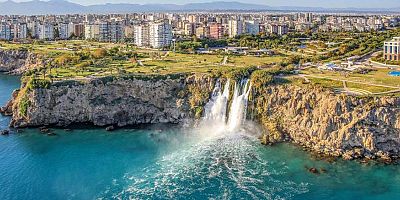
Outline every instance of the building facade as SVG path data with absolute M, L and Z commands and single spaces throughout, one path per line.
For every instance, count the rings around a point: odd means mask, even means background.
M 229 37 L 231 37 L 232 38 L 242 34 L 243 32 L 243 24 L 241 20 L 229 20 L 228 25 L 228 29 L 229 27 L 228 31 Z
M 149 34 L 149 26 L 146 24 L 141 24 L 143 25 L 138 25 L 134 26 L 134 43 L 136 46 L 143 47 L 148 46 L 150 45 Z
M 10 40 L 12 39 L 12 35 L 11 26 L 5 23 L 1 23 L 0 26 L 0 40 Z
M 224 35 L 224 28 L 222 24 L 220 23 L 213 23 L 209 25 L 210 29 L 210 34 L 209 38 L 212 39 L 222 39 Z
M 384 43 L 384 56 L 385 60 L 395 61 L 399 61 L 400 59 L 400 37 L 395 37 L 390 41 L 388 41 Z
M 247 20 L 249 21 L 245 21 L 244 25 L 245 33 L 255 35 L 259 34 L 260 30 L 259 22 L 256 20 Z
M 164 22 L 153 22 L 149 24 L 149 34 L 150 46 L 153 48 L 163 48 L 168 47 L 171 45 L 172 39 L 172 32 L 171 27 L 167 21 L 162 21 Z
M 38 30 L 39 34 L 37 35 L 39 35 L 39 39 L 42 40 L 53 40 L 54 38 L 54 26 L 52 24 L 44 23 L 46 24 L 39 25 L 39 29 Z

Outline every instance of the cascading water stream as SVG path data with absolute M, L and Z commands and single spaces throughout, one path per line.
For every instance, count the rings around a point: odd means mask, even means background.
M 205 109 L 205 117 L 204 117 L 206 121 L 213 120 L 219 122 L 225 122 L 226 118 L 226 109 L 229 96 L 229 89 L 230 83 L 228 79 L 224 87 L 223 93 L 221 87 L 221 83 L 218 81 L 215 87 L 211 98 L 209 102 L 206 104 Z
M 239 84 L 235 83 L 234 93 L 232 99 L 232 103 L 229 112 L 229 116 L 227 120 L 228 101 L 229 95 L 230 81 L 228 80 L 224 87 L 223 92 L 222 90 L 220 81 L 217 82 L 210 100 L 205 107 L 205 115 L 202 122 L 203 126 L 212 128 L 212 132 L 220 132 L 225 131 L 231 132 L 236 130 L 240 128 L 246 118 L 246 113 L 248 98 L 251 89 L 251 85 L 249 80 L 242 80 Z
M 243 123 L 246 118 L 246 113 L 248 98 L 251 89 L 251 85 L 249 81 L 250 80 L 243 80 L 239 85 L 235 84 L 235 89 L 229 114 L 228 122 L 227 127 L 229 131 L 234 131 L 238 129 Z

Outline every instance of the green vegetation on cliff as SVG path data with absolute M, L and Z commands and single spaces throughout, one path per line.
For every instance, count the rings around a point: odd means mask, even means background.
M 18 104 L 19 110 L 19 114 L 22 116 L 26 117 L 27 115 L 28 108 L 31 106 L 31 102 L 27 96 L 26 92 L 19 101 Z

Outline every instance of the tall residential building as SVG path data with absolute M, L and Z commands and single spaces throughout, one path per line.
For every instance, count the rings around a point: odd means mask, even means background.
M 73 27 L 73 32 L 76 37 L 84 37 L 85 29 L 85 28 L 84 24 L 74 24 Z
M 40 24 L 38 22 L 34 21 L 33 22 L 29 22 L 27 25 L 28 29 L 29 32 L 31 37 L 34 38 L 39 38 L 39 26 Z
M 60 23 L 58 26 L 59 35 L 57 36 L 61 39 L 69 39 L 70 37 L 73 33 L 73 24 L 65 23 Z
M 400 37 L 395 37 L 390 41 L 388 41 L 384 43 L 384 57 L 386 60 L 399 61 L 400 59 Z
M 201 27 L 197 27 L 195 33 L 196 31 L 196 37 L 201 39 L 206 38 L 208 38 L 210 35 L 210 27 L 208 26 L 199 26 Z
M 14 26 L 14 38 L 17 39 L 26 39 L 28 34 L 28 30 L 27 25 L 26 23 L 21 23 Z
M 230 38 L 235 37 L 242 34 L 243 32 L 243 24 L 241 20 L 229 20 L 228 25 L 228 33 Z
M 306 13 L 305 16 L 305 22 L 312 23 L 313 21 L 313 14 L 311 13 Z
M 109 25 L 110 38 L 110 42 L 117 42 L 121 41 L 124 37 L 124 29 L 121 22 L 117 21 L 112 21 Z
M 98 38 L 99 32 L 99 26 L 97 25 L 92 25 L 94 24 L 91 25 L 87 24 L 89 25 L 85 25 L 84 36 L 85 34 L 85 39 L 88 40 L 94 40 Z
M 222 24 L 218 23 L 213 23 L 209 25 L 210 29 L 210 36 L 208 36 L 212 39 L 222 39 L 224 35 L 224 26 L 223 28 Z
M 54 26 L 52 24 L 44 23 L 46 24 L 39 25 L 39 29 L 38 30 L 39 34 L 37 35 L 39 35 L 39 39 L 42 40 L 53 40 L 54 38 Z
M 245 21 L 244 25 L 245 33 L 250 34 L 256 35 L 257 34 L 260 32 L 260 28 L 259 23 L 257 20 L 247 20 L 249 21 Z
M 280 24 L 279 26 L 278 24 L 278 35 L 283 35 L 288 34 L 289 30 L 289 29 L 288 25 L 284 24 Z
M 269 32 L 273 34 L 279 35 L 283 35 L 287 34 L 289 29 L 288 30 L 288 25 L 284 24 L 269 24 Z
M 162 48 L 170 46 L 172 41 L 172 30 L 170 25 L 167 21 L 164 21 L 160 22 L 153 22 L 149 24 L 149 32 L 150 46 L 154 48 Z
M 85 38 L 98 40 L 100 42 L 118 42 L 122 40 L 124 36 L 124 29 L 122 24 L 120 21 L 116 21 L 112 20 L 111 22 L 106 21 L 102 21 L 97 23 L 94 25 L 87 25 L 87 29 L 85 26 Z M 87 30 L 88 31 L 90 32 L 86 34 Z M 94 30 L 91 29 L 96 29 Z
M 148 24 L 144 24 L 142 25 L 138 25 L 134 26 L 134 44 L 137 46 L 141 47 L 145 46 L 149 46 L 150 45 L 149 36 L 149 28 Z
M 184 33 L 185 35 L 189 35 L 190 36 L 195 34 L 196 26 L 196 24 L 194 23 L 186 23 L 184 26 Z
M 99 32 L 97 40 L 100 42 L 109 42 L 110 40 L 110 23 L 108 22 L 100 22 L 99 24 L 98 22 Z
M 131 26 L 125 26 L 124 29 L 124 36 L 122 36 L 126 39 L 130 41 L 134 40 L 134 28 Z
M 1 23 L 0 26 L 0 40 L 11 40 L 12 38 L 12 34 L 11 27 L 10 25 L 5 23 Z

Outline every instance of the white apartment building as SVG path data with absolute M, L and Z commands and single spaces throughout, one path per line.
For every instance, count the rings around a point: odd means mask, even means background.
M 41 24 L 43 25 L 39 25 L 38 30 L 39 39 L 44 40 L 53 40 L 54 38 L 54 26 L 51 24 Z
M 399 61 L 400 59 L 400 37 L 394 37 L 392 40 L 384 42 L 384 56 L 385 60 Z
M 100 22 L 99 24 L 98 22 L 99 32 L 98 37 L 98 41 L 103 42 L 109 42 L 110 40 L 110 34 L 109 27 L 110 29 L 109 25 L 110 26 L 109 22 Z
M 39 38 L 39 23 L 35 21 L 27 23 L 28 30 L 30 31 L 30 36 L 33 38 Z
M 243 24 L 241 20 L 229 20 L 228 25 L 228 31 L 229 37 L 231 37 L 232 38 L 238 36 L 236 35 L 241 35 L 243 32 Z
M 109 24 L 110 42 L 118 42 L 124 39 L 124 27 L 123 27 L 121 22 L 117 21 L 113 21 Z
M 150 46 L 154 48 L 162 48 L 170 46 L 172 41 L 172 30 L 170 24 L 166 21 L 162 21 L 164 22 L 153 22 L 149 24 L 149 34 Z
M 85 39 L 88 40 L 93 40 L 98 38 L 99 32 L 99 26 L 97 25 L 92 25 L 88 24 L 86 25 L 85 26 L 84 31 Z
M 0 26 L 0 40 L 10 40 L 12 39 L 12 35 L 11 26 L 5 23 L 1 23 Z
M 137 46 L 141 47 L 145 46 L 149 46 L 150 45 L 149 36 L 149 26 L 146 24 L 142 24 L 144 25 L 138 25 L 134 26 L 134 44 Z
M 58 27 L 59 33 L 59 38 L 62 39 L 69 39 L 70 37 L 74 32 L 74 27 L 72 23 L 61 23 L 61 25 L 60 23 Z
M 256 35 L 257 34 L 260 32 L 259 26 L 259 22 L 256 20 L 247 20 L 246 22 L 245 20 L 244 27 L 245 33 L 250 34 Z
M 114 21 L 109 22 L 106 21 L 98 22 L 95 24 L 89 24 L 85 25 L 85 39 L 90 40 L 88 39 L 95 40 L 102 42 L 117 42 L 121 41 L 124 37 L 124 27 L 120 21 Z
M 27 25 L 26 23 L 20 23 L 22 24 L 18 24 L 14 26 L 14 38 L 17 39 L 26 39 L 28 34 L 28 30 Z

